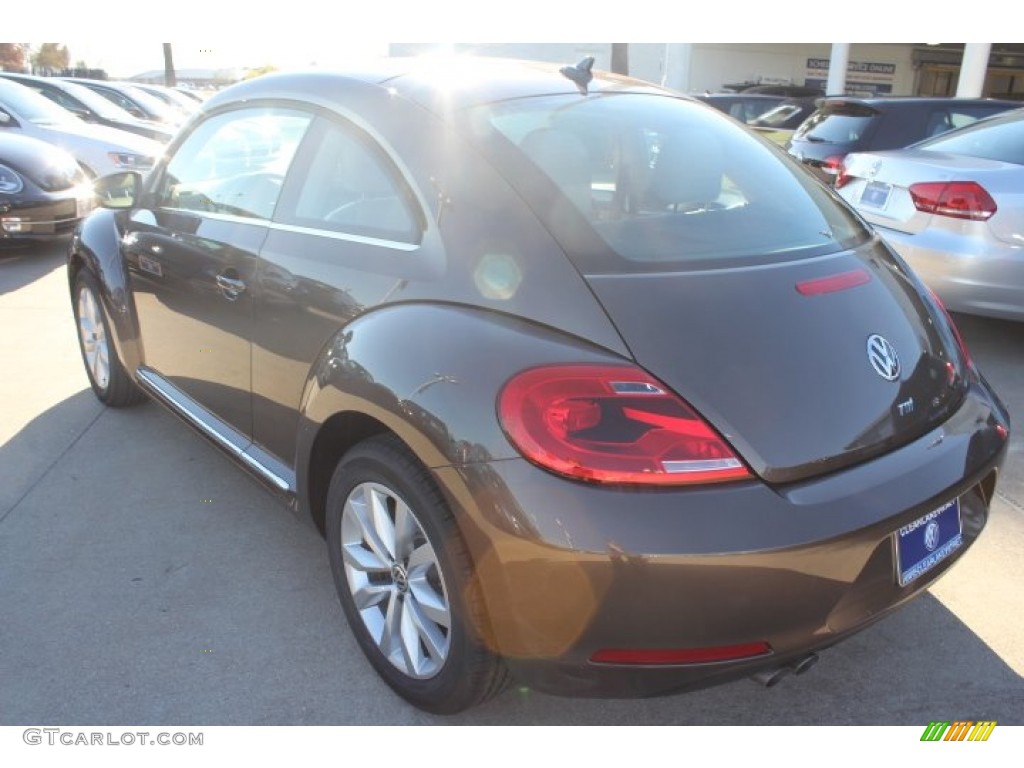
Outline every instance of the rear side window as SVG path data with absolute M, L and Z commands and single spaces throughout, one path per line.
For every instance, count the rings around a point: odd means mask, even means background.
M 945 152 L 1010 163 L 1024 165 L 1024 114 L 1024 110 L 1018 110 L 1013 115 L 974 124 L 962 130 L 921 143 L 914 148 L 928 151 Z
M 781 153 L 716 111 L 683 99 L 647 94 L 599 94 L 587 97 L 555 96 L 510 101 L 474 108 L 468 112 L 465 128 L 563 245 L 570 257 L 586 272 L 655 271 L 742 262 L 755 263 L 817 255 L 849 247 L 868 236 L 861 224 L 818 183 Z
M 312 131 L 296 173 L 302 177 L 297 189 L 290 190 L 275 219 L 281 223 L 353 235 L 413 244 L 420 242 L 423 227 L 410 191 L 401 174 L 384 152 L 371 138 L 352 126 L 320 118 Z

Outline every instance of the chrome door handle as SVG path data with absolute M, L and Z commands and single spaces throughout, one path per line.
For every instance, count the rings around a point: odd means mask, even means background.
M 216 276 L 216 281 L 218 288 L 226 299 L 232 301 L 237 300 L 242 293 L 244 293 L 247 287 L 244 281 L 221 274 Z

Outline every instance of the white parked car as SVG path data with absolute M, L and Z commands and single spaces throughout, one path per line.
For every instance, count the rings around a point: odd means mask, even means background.
M 836 181 L 836 188 L 939 296 L 949 310 L 1024 321 L 1024 108 L 991 117 L 900 150 L 848 155 Z
M 20 133 L 60 147 L 72 155 L 90 176 L 101 176 L 127 170 L 147 171 L 164 151 L 162 145 L 155 141 L 112 128 L 89 124 L 26 87 L 5 79 L 0 79 L 0 130 Z

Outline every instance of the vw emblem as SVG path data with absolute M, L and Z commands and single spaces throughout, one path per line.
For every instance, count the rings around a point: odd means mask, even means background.
M 929 552 L 933 551 L 939 543 L 939 524 L 934 520 L 929 522 L 925 530 L 924 537 L 924 542 L 925 546 Z
M 892 344 L 882 336 L 874 334 L 867 339 L 867 355 L 872 366 L 878 375 L 888 381 L 894 381 L 899 377 L 901 370 L 898 354 Z

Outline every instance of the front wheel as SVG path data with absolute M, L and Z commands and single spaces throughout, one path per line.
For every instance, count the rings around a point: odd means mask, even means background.
M 365 655 L 387 684 L 407 701 L 424 710 L 441 714 L 453 714 L 490 698 L 503 688 L 508 678 L 501 660 L 483 645 L 478 629 L 484 620 L 481 602 L 472 587 L 472 564 L 448 507 L 426 470 L 394 436 L 379 436 L 361 443 L 346 454 L 335 470 L 328 494 L 326 528 L 330 561 L 339 597 L 351 627 Z
M 110 326 L 100 298 L 98 286 L 92 274 L 81 270 L 75 278 L 73 289 L 73 308 L 78 334 L 81 354 L 91 386 L 98 399 L 108 406 L 118 407 L 136 404 L 146 400 L 145 395 L 132 381 L 120 361 L 114 349 Z

